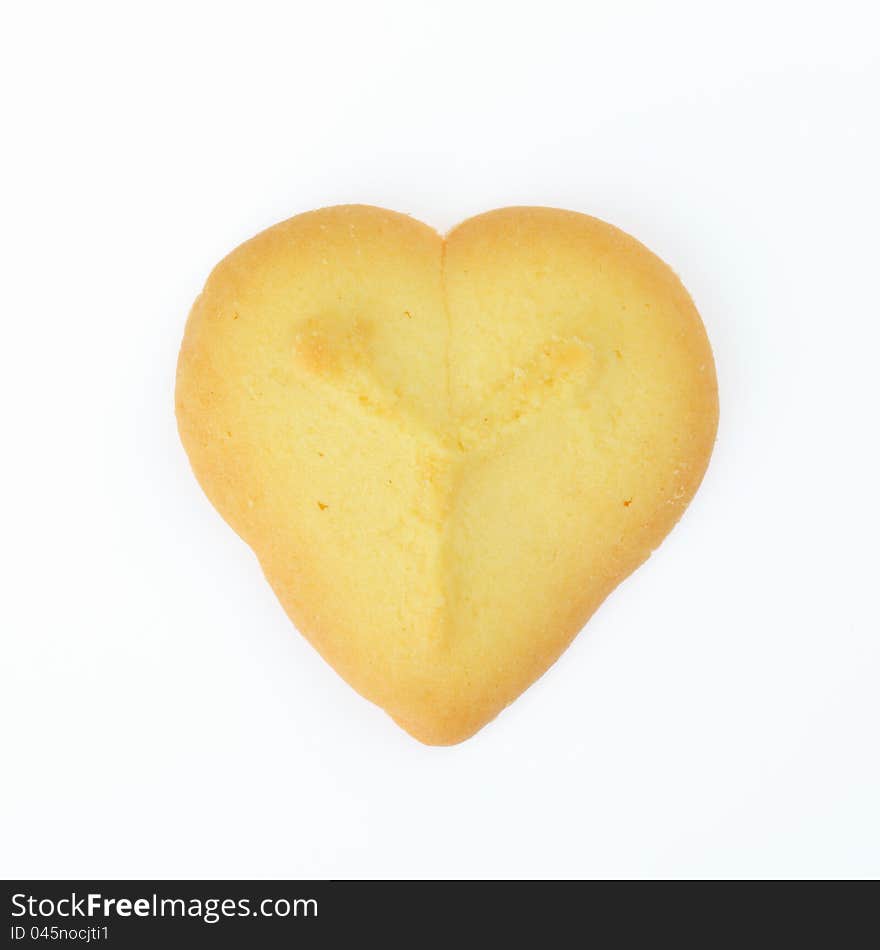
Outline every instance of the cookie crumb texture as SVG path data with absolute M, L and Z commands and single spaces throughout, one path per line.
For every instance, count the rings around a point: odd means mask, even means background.
M 267 578 L 295 625 L 346 680 L 423 743 L 443 745 L 465 740 L 498 714 L 553 663 L 611 590 L 649 556 L 680 517 L 706 470 L 717 426 L 717 388 L 712 354 L 700 317 L 678 279 L 663 262 L 627 234 L 589 216 L 545 208 L 507 208 L 466 220 L 445 238 L 413 218 L 369 206 L 343 206 L 302 214 L 265 231 L 235 250 L 216 267 L 190 313 L 179 359 L 175 404 L 181 437 L 198 480 L 223 517 L 256 552 Z

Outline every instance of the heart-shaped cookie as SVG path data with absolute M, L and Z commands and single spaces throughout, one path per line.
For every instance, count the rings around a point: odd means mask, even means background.
M 542 208 L 506 208 L 467 220 L 445 237 L 409 217 L 370 206 L 342 206 L 295 216 L 246 242 L 216 267 L 190 313 L 178 365 L 176 400 L 180 433 L 197 478 L 223 517 L 252 547 L 283 606 L 301 632 L 352 686 L 426 744 L 452 744 L 471 736 L 520 694 L 554 662 L 610 591 L 650 555 L 679 518 L 698 486 L 710 457 L 717 424 L 717 389 L 712 353 L 697 310 L 673 271 L 634 239 L 591 216 Z

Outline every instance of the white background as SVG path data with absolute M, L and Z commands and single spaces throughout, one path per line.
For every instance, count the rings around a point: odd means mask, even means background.
M 880 651 L 877 601 L 880 176 L 876 3 L 394 2 L 326 3 L 20 4 L 6 16 L 0 40 L 4 119 L 2 229 L 3 660 L 0 872 L 7 876 L 210 877 L 877 876 L 880 872 Z M 172 393 L 176 355 L 187 311 L 214 262 L 257 230 L 300 211 L 350 200 L 392 207 L 445 229 L 472 213 L 507 204 L 549 204 L 593 213 L 633 233 L 673 265 L 695 297 L 715 348 L 723 409 L 716 453 L 699 496 L 661 550 L 610 598 L 554 670 L 473 740 L 448 750 L 421 747 L 339 680 L 288 623 L 249 553 L 200 494 L 176 435 Z

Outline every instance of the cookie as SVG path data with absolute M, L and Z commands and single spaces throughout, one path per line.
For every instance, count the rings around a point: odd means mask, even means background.
M 496 716 L 556 660 L 611 590 L 647 558 L 681 516 L 703 477 L 715 439 L 718 411 L 716 378 L 710 345 L 693 301 L 671 269 L 632 237 L 590 216 L 545 208 L 505 208 L 471 218 L 444 236 L 410 217 L 369 206 L 340 206 L 300 215 L 266 230 L 236 249 L 215 268 L 190 312 L 179 358 L 175 399 L 179 431 L 196 477 L 217 510 L 254 551 L 270 584 L 296 627 L 349 683 L 423 743 L 443 745 L 463 741 Z

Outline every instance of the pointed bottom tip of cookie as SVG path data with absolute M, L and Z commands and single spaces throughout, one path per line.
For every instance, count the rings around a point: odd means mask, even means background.
M 417 721 L 391 715 L 392 720 L 409 735 L 423 745 L 431 747 L 449 747 L 458 745 L 472 738 L 487 724 L 489 720 L 475 722 L 471 719 L 463 719 L 454 721 L 444 720 L 428 721 L 424 719 Z

